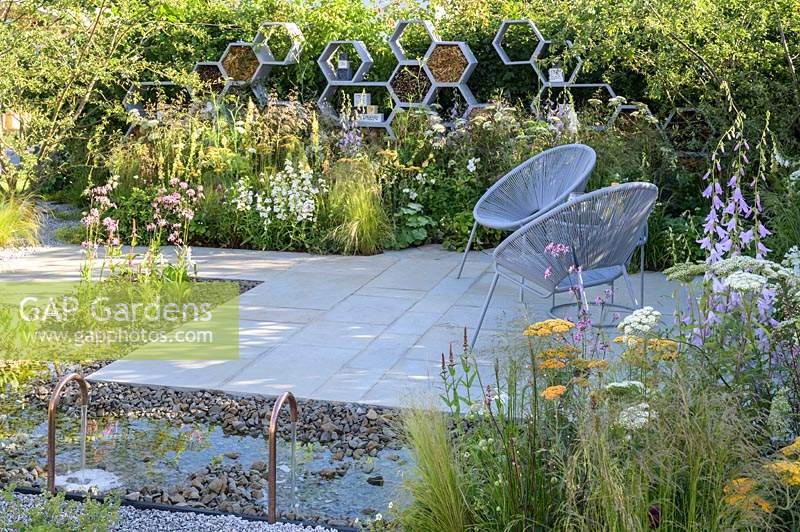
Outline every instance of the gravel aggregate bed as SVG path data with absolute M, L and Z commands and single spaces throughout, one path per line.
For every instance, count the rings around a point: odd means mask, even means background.
M 56 212 L 70 213 L 79 210 L 72 206 L 51 202 L 39 202 L 38 206 L 42 212 L 41 223 L 39 230 L 39 243 L 35 246 L 27 245 L 17 246 L 6 248 L 0 248 L 0 264 L 4 261 L 33 254 L 42 249 L 60 245 L 65 243 L 56 238 L 55 233 L 57 229 L 64 227 L 72 227 L 80 224 L 79 220 L 67 220 L 52 214 Z
M 160 510 L 143 510 L 128 506 L 122 506 L 119 511 L 119 521 L 110 529 L 114 531 L 149 532 L 154 530 L 169 531 L 232 531 L 287 532 L 331 532 L 331 529 L 320 527 L 309 527 L 286 523 L 269 524 L 265 522 L 247 521 L 235 516 L 211 515 L 189 512 L 171 512 Z M 15 511 L 16 505 L 11 505 L 0 498 L 0 531 L 15 530 L 12 525 L 26 525 L 26 519 Z M 24 509 L 43 506 L 45 499 L 35 495 L 14 494 L 16 501 Z

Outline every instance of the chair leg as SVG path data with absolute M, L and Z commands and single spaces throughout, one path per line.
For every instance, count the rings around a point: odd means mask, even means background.
M 458 272 L 457 277 L 460 279 L 470 249 L 478 226 L 478 222 L 476 220 L 471 231 L 464 253 Z
M 628 291 L 632 301 L 634 307 L 639 307 L 639 302 L 638 302 L 629 276 L 626 269 L 623 265 L 622 270 L 622 276 L 625 282 Z
M 487 294 L 480 318 L 475 331 L 472 338 L 471 345 L 472 349 L 475 349 L 476 342 L 491 300 L 496 287 L 497 283 L 499 279 L 499 274 L 495 273 L 489 290 Z
M 640 248 L 640 300 L 639 302 L 641 306 L 644 306 L 645 277 L 645 243 Z
M 524 304 L 524 291 L 525 279 L 523 276 L 521 279 L 521 283 L 519 291 L 519 301 Z

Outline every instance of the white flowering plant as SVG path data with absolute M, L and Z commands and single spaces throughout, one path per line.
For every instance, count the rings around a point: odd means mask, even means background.
M 325 180 L 316 176 L 311 170 L 297 166 L 291 160 L 287 159 L 282 170 L 271 174 L 263 173 L 256 177 L 251 176 L 243 177 L 236 181 L 229 191 L 228 202 L 238 223 L 248 236 L 252 244 L 263 249 L 284 249 L 301 248 L 307 241 L 308 233 L 316 220 L 319 212 L 323 193 L 328 189 Z

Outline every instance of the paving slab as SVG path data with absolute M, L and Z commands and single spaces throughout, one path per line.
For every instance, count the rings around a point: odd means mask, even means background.
M 240 297 L 240 359 L 220 361 L 117 360 L 92 375 L 91 379 L 187 388 L 214 389 L 237 393 L 273 395 L 289 390 L 304 398 L 396 406 L 408 405 L 425 397 L 436 399 L 441 389 L 440 371 L 441 353 L 447 353 L 451 344 L 456 355 L 461 353 L 465 326 L 470 336 L 478 320 L 493 274 L 489 252 L 470 252 L 462 277 L 455 278 L 462 255 L 433 245 L 367 257 L 323 256 L 313 254 L 201 248 L 192 251 L 201 276 L 264 281 Z M 482 375 L 491 381 L 493 359 L 507 356 L 522 342 L 521 332 L 528 323 L 545 318 L 552 302 L 529 293 L 521 303 L 517 285 L 502 279 L 498 285 L 475 349 Z M 42 249 L 0 264 L 0 280 L 79 279 L 83 255 L 78 245 Z M 668 320 L 674 306 L 673 286 L 660 273 L 646 273 L 646 303 L 662 311 Z M 617 282 L 616 302 L 631 303 L 623 282 Z M 588 291 L 590 299 L 603 294 L 602 286 Z M 632 275 L 635 297 L 639 295 L 639 276 Z M 558 295 L 557 302 L 570 302 L 570 294 Z M 175 250 L 163 250 L 169 257 Z

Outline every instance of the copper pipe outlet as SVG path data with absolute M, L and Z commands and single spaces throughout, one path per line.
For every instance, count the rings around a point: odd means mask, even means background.
M 298 410 L 295 398 L 292 393 L 287 391 L 280 395 L 275 401 L 271 415 L 269 426 L 268 439 L 269 450 L 268 491 L 268 523 L 275 523 L 277 518 L 276 507 L 276 482 L 277 478 L 276 451 L 276 440 L 278 424 L 278 417 L 284 404 L 288 399 L 290 411 L 291 421 L 296 424 L 298 421 Z
M 74 380 L 78 382 L 80 389 L 82 406 L 88 406 L 89 402 L 89 386 L 83 377 L 77 373 L 71 373 L 62 377 L 56 385 L 51 396 L 48 406 L 47 473 L 47 489 L 51 494 L 55 494 L 55 464 L 56 444 L 55 440 L 56 432 L 56 412 L 61 395 L 63 394 L 67 384 Z

